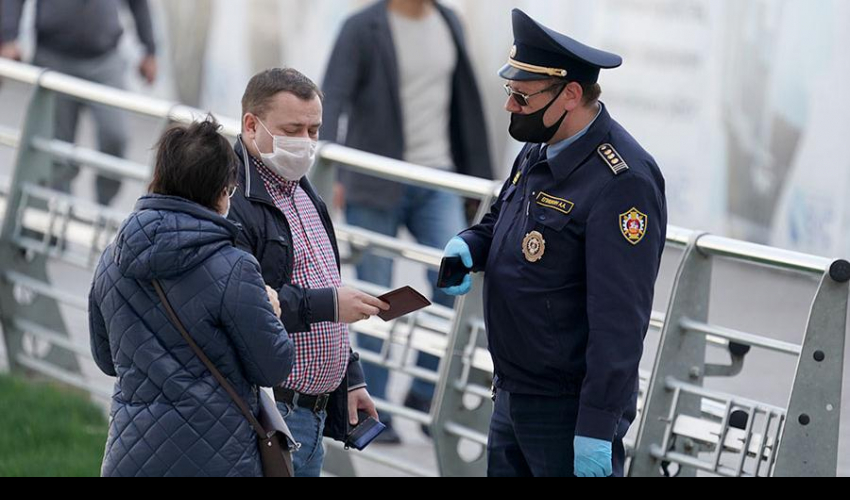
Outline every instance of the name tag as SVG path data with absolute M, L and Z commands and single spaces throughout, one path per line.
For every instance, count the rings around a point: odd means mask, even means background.
M 543 207 L 555 210 L 569 216 L 572 211 L 575 204 L 567 200 L 549 195 L 541 191 L 537 197 L 537 204 Z

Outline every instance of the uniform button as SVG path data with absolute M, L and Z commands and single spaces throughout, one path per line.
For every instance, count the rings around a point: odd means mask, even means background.
M 541 215 L 539 218 L 540 221 L 546 221 L 547 217 L 545 215 Z

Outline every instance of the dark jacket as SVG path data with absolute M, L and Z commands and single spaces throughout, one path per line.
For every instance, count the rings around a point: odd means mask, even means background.
M 38 0 L 36 14 L 36 35 L 38 47 L 48 49 L 52 52 L 79 58 L 94 58 L 113 51 L 117 48 L 123 33 L 123 28 L 120 21 L 119 8 L 121 3 L 126 3 L 133 15 L 138 35 L 148 55 L 153 55 L 156 51 L 149 5 L 147 0 Z M 27 0 L 2 0 L 0 15 L 0 39 L 11 41 L 18 39 L 23 8 Z
M 99 262 L 90 296 L 90 329 L 93 358 L 103 372 L 117 378 L 110 416 L 109 433 L 102 469 L 103 476 L 262 476 L 256 435 L 247 419 L 173 326 L 151 283 L 159 279 L 173 307 L 193 338 L 246 402 L 257 412 L 256 386 L 272 387 L 284 381 L 291 371 L 295 347 L 272 309 L 255 258 L 233 246 L 238 229 L 226 219 L 194 203 L 179 198 L 152 196 L 143 197 Z
M 294 333 L 309 332 L 313 324 L 325 322 L 336 322 L 336 292 L 332 289 L 315 290 L 302 288 L 292 283 L 292 276 L 295 263 L 290 225 L 285 216 L 276 206 L 269 194 L 262 179 L 250 160 L 245 161 L 249 154 L 239 139 L 234 147 L 240 160 L 239 177 L 239 188 L 232 200 L 230 219 L 242 227 L 237 242 L 237 246 L 254 255 L 260 263 L 265 283 L 278 291 L 282 310 L 282 320 L 288 331 Z M 347 378 L 332 396 L 328 406 L 325 435 L 343 442 L 348 432 L 348 392 L 350 388 L 365 387 L 365 380 L 358 354 L 352 352 L 350 360 Z M 316 207 L 333 247 L 339 268 L 340 256 L 333 225 L 327 208 L 305 176 L 300 185 Z
M 402 113 L 414 110 L 403 110 L 400 98 L 400 79 L 396 52 L 388 17 L 387 0 L 382 0 L 349 18 L 342 28 L 328 66 L 323 87 L 325 94 L 323 126 L 323 139 L 375 154 L 396 159 L 404 159 L 405 141 Z M 493 177 L 486 123 L 481 98 L 467 51 L 461 23 L 453 11 L 438 3 L 437 7 L 450 27 L 458 52 L 458 63 L 454 74 L 451 104 L 450 133 L 453 160 L 459 173 L 488 179 Z M 339 178 L 347 188 L 347 198 L 350 203 L 385 209 L 394 208 L 401 199 L 403 188 L 400 184 L 342 170 Z M 348 116 L 347 130 L 340 130 L 340 117 Z
M 640 358 L 651 315 L 655 285 L 666 240 L 667 208 L 664 179 L 654 159 L 604 109 L 585 135 L 551 160 L 547 160 L 539 145 L 527 145 L 519 156 L 500 196 L 482 223 L 461 234 L 471 249 L 475 268 L 486 272 L 484 296 L 489 347 L 494 360 L 497 387 L 507 392 L 552 397 L 581 396 L 577 434 L 609 441 L 622 436 L 634 418 Z M 532 241 L 536 232 L 543 259 L 532 263 L 525 253 L 536 248 Z M 630 169 L 615 174 L 625 163 Z

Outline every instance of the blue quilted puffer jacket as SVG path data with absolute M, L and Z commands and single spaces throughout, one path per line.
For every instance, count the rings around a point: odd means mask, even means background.
M 175 197 L 149 196 L 140 199 L 134 212 L 123 225 L 114 243 L 106 249 L 97 269 L 90 296 L 90 329 L 93 358 L 104 373 L 117 378 L 110 414 L 109 434 L 102 468 L 103 476 L 262 476 L 256 434 L 237 406 L 204 366 L 170 322 L 151 281 L 159 280 L 176 312 L 194 340 L 252 408 L 257 411 L 256 386 L 272 387 L 284 383 L 292 368 L 294 347 L 267 297 L 259 266 L 253 257 L 233 246 L 239 228 L 224 218 L 196 204 Z

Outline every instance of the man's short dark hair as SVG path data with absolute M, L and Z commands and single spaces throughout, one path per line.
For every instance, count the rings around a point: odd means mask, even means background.
M 585 105 L 590 105 L 596 103 L 600 99 L 602 92 L 601 86 L 597 83 L 582 83 L 583 97 L 583 101 Z
M 318 96 L 320 100 L 324 100 L 324 95 L 317 85 L 310 79 L 295 69 L 289 68 L 276 68 L 266 70 L 254 76 L 250 81 L 247 87 L 242 100 L 242 114 L 250 113 L 263 118 L 268 111 L 272 99 L 280 93 L 288 92 L 305 101 L 309 101 Z
M 228 140 L 218 132 L 222 128 L 212 116 L 208 116 L 204 121 L 186 125 L 179 125 L 171 128 L 164 133 L 158 144 L 153 179 L 148 190 L 152 193 L 183 198 L 215 211 L 223 193 L 236 185 L 238 160 Z
M 600 98 L 602 93 L 601 86 L 597 83 L 589 83 L 575 82 L 581 86 L 583 93 L 582 103 L 586 106 L 588 106 L 596 103 Z M 564 86 L 556 86 L 549 91 L 554 95 L 564 90 Z M 559 79 L 555 79 L 552 81 L 556 82 L 560 81 L 565 86 L 572 82 L 567 80 Z

